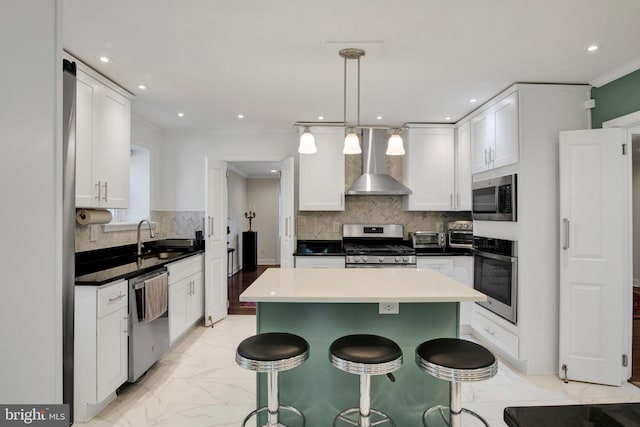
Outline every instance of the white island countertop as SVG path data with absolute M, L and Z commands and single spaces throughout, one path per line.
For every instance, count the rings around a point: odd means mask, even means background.
M 331 268 L 327 269 L 315 268 L 269 268 L 240 295 L 239 301 L 266 302 L 337 303 L 366 303 L 389 302 L 407 303 L 442 302 L 486 301 L 485 295 L 462 283 L 430 269 L 400 268 L 367 268 L 359 269 Z

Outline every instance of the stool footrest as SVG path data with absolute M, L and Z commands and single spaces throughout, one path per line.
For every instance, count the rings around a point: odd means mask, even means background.
M 289 406 L 279 406 L 279 411 L 284 410 L 295 414 L 302 418 L 302 422 L 301 427 L 305 427 L 306 423 L 306 420 L 303 413 L 295 407 Z M 247 422 L 253 417 L 263 412 L 268 412 L 269 408 L 266 406 L 257 409 L 253 411 L 245 417 L 241 426 L 245 427 Z M 279 423 L 278 426 L 281 427 L 287 427 L 284 425 Z M 262 427 L 271 427 L 267 423 Z
M 450 425 L 450 421 L 448 416 L 450 412 L 450 407 L 445 405 L 438 405 L 427 409 L 423 412 L 422 420 L 424 427 L 429 427 L 427 422 L 427 418 L 432 412 L 439 411 L 442 418 L 447 425 Z M 486 420 L 478 414 L 472 411 L 462 407 L 460 414 L 457 415 L 461 416 L 463 412 L 476 418 L 483 423 L 487 427 L 491 427 Z
M 336 416 L 334 420 L 333 425 L 335 427 L 338 421 L 342 421 L 355 426 L 360 426 L 360 408 L 350 408 L 343 411 Z M 396 425 L 393 421 L 388 415 L 383 412 L 376 409 L 370 408 L 370 414 L 378 415 L 381 419 L 374 421 L 370 421 L 369 426 L 374 426 L 379 425 L 384 423 L 388 423 L 392 426 L 396 427 Z M 355 419 L 348 418 L 348 416 L 356 413 Z

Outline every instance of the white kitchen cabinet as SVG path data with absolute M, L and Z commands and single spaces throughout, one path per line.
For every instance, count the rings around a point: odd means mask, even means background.
M 129 203 L 130 125 L 131 107 L 130 94 L 76 60 L 77 65 L 76 100 L 76 207 L 97 208 L 127 208 Z
M 491 103 L 486 108 L 470 120 L 471 158 L 471 173 L 477 173 L 517 163 L 519 159 L 519 124 L 518 93 L 515 91 Z
M 115 390 L 126 381 L 128 376 L 128 283 L 125 279 L 101 286 L 75 286 L 74 357 L 74 413 L 76 421 L 88 421 L 115 398 Z
M 195 322 L 203 317 L 204 311 L 204 299 L 203 290 L 204 286 L 203 263 L 203 255 L 200 254 L 172 263 L 167 266 L 169 272 L 168 293 L 169 315 L 169 328 L 170 344 L 172 344 L 190 328 Z
M 344 132 L 342 128 L 312 128 L 318 152 L 311 154 L 299 154 L 299 175 L 298 202 L 300 211 L 343 211 L 345 207 L 345 163 L 343 151 L 344 137 Z
M 471 169 L 471 149 L 470 126 L 469 121 L 456 128 L 455 157 L 455 185 L 454 210 L 459 211 L 471 211 L 472 207 L 471 190 L 472 186 Z
M 448 276 L 453 276 L 453 256 L 418 256 L 416 261 L 418 269 L 428 268 L 439 272 Z
M 474 334 L 481 336 L 483 340 L 489 341 L 495 347 L 514 359 L 519 359 L 519 336 L 512 325 L 480 306 L 476 305 L 476 309 L 472 312 L 472 327 Z
M 403 183 L 412 190 L 412 194 L 403 198 L 403 210 L 410 211 L 449 211 L 454 210 L 455 177 L 454 144 L 454 127 L 441 127 L 425 126 L 423 127 L 410 127 L 404 133 L 406 155 L 403 158 Z
M 295 256 L 295 268 L 345 268 L 345 256 L 324 256 Z

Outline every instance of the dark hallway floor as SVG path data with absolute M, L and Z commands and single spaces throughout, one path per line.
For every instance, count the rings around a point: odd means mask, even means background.
M 273 267 L 280 267 L 276 265 L 258 265 L 257 270 L 248 272 L 241 270 L 236 273 L 232 276 L 228 278 L 228 314 L 238 314 L 255 315 L 256 311 L 254 303 L 240 303 L 239 299 L 239 295 L 268 268 Z

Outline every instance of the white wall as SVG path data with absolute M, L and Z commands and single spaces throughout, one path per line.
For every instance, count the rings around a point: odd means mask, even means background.
M 0 250 L 2 262 L 2 297 L 0 301 L 0 319 L 2 343 L 0 354 L 0 403 L 60 403 L 62 399 L 62 298 L 61 175 L 62 153 L 61 102 L 62 54 L 61 31 L 61 3 L 49 0 L 3 0 L 0 4 L 0 53 L 4 63 L 0 70 L 0 88 L 4 101 L 0 109 L 0 132 L 2 138 L 0 162 L 3 208 L 0 212 L 0 234 L 3 240 Z
M 187 210 L 204 210 L 204 156 L 229 161 L 280 161 L 287 157 L 295 155 L 297 148 L 297 135 L 293 126 L 290 129 L 274 130 L 193 130 L 165 131 L 164 136 L 164 150 L 162 162 L 162 194 L 157 194 L 156 205 L 151 209 L 180 211 Z
M 253 230 L 258 232 L 258 264 L 264 265 L 275 264 L 279 264 L 278 248 L 279 242 L 278 238 L 279 198 L 279 189 L 280 183 L 279 179 L 247 179 L 247 185 L 248 192 L 247 197 L 247 202 L 249 206 L 255 206 L 256 217 L 252 222 L 252 226 Z M 248 229 L 248 222 L 245 222 L 245 226 L 244 230 Z
M 235 273 L 240 267 L 240 261 L 242 258 L 241 246 L 239 243 L 241 240 L 240 233 L 244 230 L 246 220 L 244 217 L 244 212 L 247 205 L 247 179 L 239 174 L 229 170 L 227 181 L 228 197 L 228 225 L 230 229 L 230 233 L 228 236 L 229 248 L 236 249 L 233 258 L 233 272 Z

